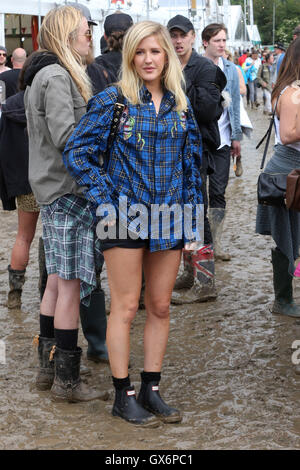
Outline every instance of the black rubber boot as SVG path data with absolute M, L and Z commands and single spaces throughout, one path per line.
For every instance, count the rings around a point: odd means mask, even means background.
M 36 379 L 36 385 L 39 390 L 48 390 L 52 387 L 54 379 L 54 362 L 49 360 L 50 353 L 52 348 L 55 344 L 55 338 L 49 338 L 38 336 L 34 338 L 33 344 L 38 345 L 39 370 Z
M 293 287 L 292 285 L 293 277 L 288 271 L 289 265 L 289 261 L 287 257 L 277 248 L 272 250 L 273 279 L 275 299 L 272 309 L 272 313 L 280 314 L 293 317 L 300 318 L 300 307 L 294 303 L 293 294 Z
M 138 398 L 138 403 L 144 408 L 155 415 L 165 423 L 174 423 L 181 422 L 182 418 L 180 411 L 174 408 L 168 406 L 163 400 L 160 395 L 159 390 L 159 382 L 155 381 L 150 382 L 146 383 L 142 381 L 141 388 Z
M 26 270 L 13 270 L 9 264 L 8 268 L 9 280 L 9 289 L 7 304 L 8 309 L 19 309 L 21 306 L 21 300 L 22 290 L 25 280 L 25 274 Z
M 54 347 L 51 352 L 50 357 L 51 361 L 54 355 L 54 365 L 55 375 L 53 384 L 51 390 L 52 400 L 60 402 L 67 402 L 71 403 L 76 402 L 84 402 L 99 399 L 108 400 L 108 392 L 102 392 L 90 389 L 81 381 L 80 374 L 80 363 L 82 351 L 79 347 L 74 351 L 63 350 L 57 347 Z
M 157 427 L 159 424 L 159 420 L 152 414 L 147 411 L 137 402 L 134 387 L 131 386 L 120 389 L 122 390 L 116 389 L 115 400 L 112 411 L 112 415 L 119 417 L 131 423 L 139 426 L 148 427 Z
M 38 254 L 39 275 L 39 282 L 40 300 L 42 300 L 46 287 L 48 275 L 47 274 L 45 256 L 43 240 L 41 236 L 39 239 Z
M 87 358 L 97 363 L 109 363 L 106 342 L 106 335 L 107 321 L 105 305 L 105 296 L 104 291 L 100 288 L 98 288 L 92 292 L 91 296 L 90 305 L 87 307 L 81 303 L 80 306 L 80 314 L 82 329 L 84 335 L 88 343 Z

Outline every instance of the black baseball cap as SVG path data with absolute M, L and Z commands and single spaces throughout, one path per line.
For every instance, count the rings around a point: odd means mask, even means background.
M 91 14 L 89 8 L 84 5 L 80 3 L 73 2 L 69 2 L 68 1 L 67 6 L 71 6 L 81 11 L 83 15 L 87 20 L 89 25 L 93 25 L 97 26 L 97 23 L 91 19 Z
M 106 35 L 106 36 L 110 36 L 113 32 L 120 31 L 125 32 L 132 26 L 133 22 L 133 21 L 130 15 L 123 13 L 114 13 L 110 15 L 109 15 L 105 18 L 104 25 L 104 31 Z
M 177 29 L 181 30 L 186 33 L 187 33 L 192 30 L 194 31 L 194 26 L 191 21 L 187 18 L 181 15 L 176 15 L 176 16 L 170 19 L 167 25 L 167 28 L 169 31 L 176 28 Z
M 275 50 L 276 48 L 281 50 L 284 51 L 286 50 L 285 46 L 281 43 L 279 42 L 274 45 Z

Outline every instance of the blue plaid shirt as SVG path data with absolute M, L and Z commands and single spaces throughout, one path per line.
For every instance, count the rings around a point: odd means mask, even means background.
M 150 93 L 144 85 L 141 91 L 142 105 L 132 105 L 125 99 L 125 107 L 117 134 L 109 153 L 109 158 L 104 158 L 104 163 L 99 165 L 99 155 L 104 155 L 107 150 L 107 144 L 114 108 L 118 95 L 117 87 L 111 86 L 92 98 L 88 104 L 87 112 L 82 118 L 67 143 L 63 156 L 64 164 L 79 185 L 86 187 L 85 197 L 97 207 L 102 204 L 111 204 L 117 209 L 119 205 L 119 196 L 127 196 L 128 207 L 134 204 L 142 204 L 149 209 L 154 204 L 166 204 L 170 207 L 174 204 L 190 204 L 193 209 L 193 228 L 195 228 L 195 206 L 202 203 L 200 170 L 202 149 L 201 136 L 190 105 L 187 112 L 176 112 L 175 107 L 175 98 L 171 92 L 165 90 L 158 116 Z M 151 238 L 151 221 L 149 227 L 150 251 L 168 249 L 178 244 L 178 239 Z M 183 236 L 186 242 L 191 239 Z

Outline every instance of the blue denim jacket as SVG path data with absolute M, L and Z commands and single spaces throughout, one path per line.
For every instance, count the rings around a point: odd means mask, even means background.
M 237 73 L 236 67 L 233 63 L 227 60 L 222 57 L 224 68 L 224 73 L 226 77 L 227 83 L 225 89 L 230 95 L 231 99 L 231 103 L 229 107 L 229 112 L 231 128 L 231 140 L 236 140 L 241 141 L 243 137 L 240 121 L 240 89 L 238 71 Z

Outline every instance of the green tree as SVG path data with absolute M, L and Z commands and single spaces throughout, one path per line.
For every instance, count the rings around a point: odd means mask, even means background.
M 272 44 L 273 38 L 273 8 L 275 4 L 275 41 L 282 41 L 288 44 L 292 38 L 292 32 L 295 26 L 300 23 L 300 0 L 253 0 L 254 18 L 254 23 L 257 25 L 261 38 L 263 44 Z M 244 10 L 244 0 L 231 0 L 231 4 L 240 4 Z M 247 24 L 249 24 L 249 15 L 247 18 Z
M 294 29 L 300 22 L 298 18 L 294 19 L 287 19 L 283 20 L 278 28 L 276 28 L 276 36 L 277 40 L 287 45 L 292 41 L 292 33 Z

